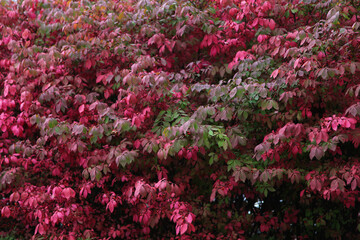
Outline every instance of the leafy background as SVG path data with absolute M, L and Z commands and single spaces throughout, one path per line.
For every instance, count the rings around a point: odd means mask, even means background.
M 359 50 L 360 6 L 357 1 L 329 1 L 235 0 L 205 1 L 200 0 L 78 1 L 18 1 L 14 3 L 2 0 L 0 8 L 0 154 L 1 234 L 5 238 L 42 239 L 170 239 L 355 239 L 359 237 L 360 133 L 359 125 L 360 107 Z

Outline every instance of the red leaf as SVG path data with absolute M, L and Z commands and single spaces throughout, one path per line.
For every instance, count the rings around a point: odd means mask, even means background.
M 336 179 L 331 182 L 331 187 L 329 188 L 333 191 L 335 191 L 338 187 L 339 185 L 337 180 Z
M 2 208 L 1 213 L 3 217 L 9 218 L 11 214 L 11 212 L 8 206 L 6 206 Z
M 238 61 L 237 61 L 233 60 L 235 61 L 230 62 L 228 66 L 228 67 L 230 70 L 234 67 L 235 63 L 236 65 Z
M 321 133 L 319 133 L 318 135 L 317 133 L 316 140 L 316 144 L 319 144 L 321 142 L 322 138 Z
M 273 71 L 270 77 L 275 78 L 276 78 L 279 73 L 279 71 L 281 70 L 277 69 Z M 280 98 L 280 100 L 281 100 L 281 99 Z
M 192 214 L 190 212 L 186 218 L 185 218 L 188 223 L 191 223 L 193 220 Z
M 181 225 L 180 234 L 181 235 L 183 235 L 187 230 L 188 226 L 187 222 L 186 224 Z
M 140 194 L 142 187 L 143 189 L 143 184 L 145 184 L 141 181 L 137 181 L 135 184 L 135 189 L 134 196 L 136 197 Z
M 192 157 L 192 152 L 189 150 L 188 150 L 186 155 L 186 159 L 190 160 Z
M 210 202 L 213 202 L 215 199 L 216 194 L 216 190 L 214 189 L 213 188 L 210 198 Z
M 30 31 L 27 29 L 25 29 L 22 33 L 22 38 L 26 40 L 27 39 L 28 39 L 30 35 Z
M 333 121 L 332 121 L 331 125 L 333 130 L 336 131 L 337 131 L 338 126 L 338 122 L 335 120 Z
M 322 187 L 321 183 L 317 178 L 316 183 L 316 189 L 320 192 Z
M 66 188 L 62 190 L 62 197 L 66 198 L 68 201 L 70 198 L 74 198 L 76 194 L 74 190 L 70 188 Z
M 201 154 L 204 155 L 205 155 L 205 148 L 204 147 L 200 147 L 199 149 Z
M 300 193 L 300 198 L 303 197 L 303 196 L 305 192 L 305 190 L 302 190 Z
M 317 189 L 316 188 L 316 179 L 312 179 L 310 183 L 310 188 L 313 190 Z
M 329 137 L 325 129 L 322 129 L 320 133 L 321 137 L 321 139 L 325 142 L 327 142 L 329 138 Z
M 12 201 L 17 202 L 20 198 L 20 194 L 17 192 L 15 192 L 11 194 L 9 200 Z
M 329 200 L 330 200 L 330 195 L 331 195 L 329 190 L 325 190 L 323 193 L 323 195 L 324 199 Z
M 106 89 L 104 93 L 105 100 L 106 99 L 108 99 L 109 98 L 111 94 L 109 89 Z
M 136 117 L 133 117 L 132 122 L 132 126 L 134 126 L 135 125 L 138 129 L 141 125 L 141 121 L 139 117 L 138 116 L 134 116 Z
M 136 149 L 139 149 L 141 143 L 139 139 L 135 140 L 134 144 L 133 144 Z
M 98 83 L 102 81 L 105 77 L 105 75 L 99 75 L 96 80 L 96 83 Z
M 19 126 L 15 125 L 14 124 L 11 128 L 12 131 L 15 136 L 19 137 L 21 133 Z
M 299 136 L 301 133 L 303 129 L 302 125 L 300 124 L 296 124 L 295 127 L 295 136 Z
M 310 151 L 310 159 L 313 159 L 315 155 L 315 147 L 312 147 Z
M 235 58 L 234 59 L 235 61 L 242 60 L 243 60 L 247 57 L 248 53 L 245 51 L 238 51 L 236 54 Z
M 310 141 L 311 142 L 312 142 L 315 136 L 313 131 L 311 132 L 310 132 L 308 136 Z
M 274 30 L 276 25 L 274 20 L 272 19 L 270 19 L 269 26 L 271 30 Z
M 358 180 L 354 179 L 351 184 L 351 189 L 354 191 L 356 189 L 357 185 L 357 181 Z
M 79 108 L 78 110 L 80 114 L 84 112 L 85 105 L 83 103 Z
M 45 230 L 43 224 L 40 223 L 38 226 L 39 226 L 38 229 L 39 234 L 41 235 L 45 234 Z
M 86 69 L 90 69 L 92 65 L 91 60 L 92 59 L 87 59 L 85 63 L 85 67 Z
M 325 153 L 323 149 L 321 148 L 323 147 L 315 146 L 311 148 L 310 153 L 310 159 L 313 159 L 315 157 L 319 160 L 323 157 Z
M 126 101 L 127 105 L 131 105 L 136 103 L 137 101 L 137 99 L 135 95 L 131 94 L 130 94 L 126 97 Z
M 116 204 L 115 200 L 111 199 L 109 203 L 107 205 L 107 210 L 108 208 L 110 212 L 113 213 L 114 209 L 116 205 Z

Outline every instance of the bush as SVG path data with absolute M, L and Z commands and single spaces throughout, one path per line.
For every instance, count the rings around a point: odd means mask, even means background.
M 17 4 L 1 0 L 0 11 L 0 205 L 1 213 L 0 230 L 5 239 L 296 239 L 359 239 L 360 135 L 359 121 L 360 111 L 360 49 L 360 5 L 355 1 L 218 0 L 214 1 L 193 0 L 131 1 L 117 0 L 45 1 L 20 0 Z

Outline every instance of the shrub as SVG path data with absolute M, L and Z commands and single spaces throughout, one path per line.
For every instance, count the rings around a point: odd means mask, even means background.
M 359 4 L 355 1 L 218 0 L 214 1 L 192 0 L 133 1 L 111 0 L 106 1 L 22 0 L 16 3 L 1 0 L 0 13 L 0 205 L 1 213 L 0 230 L 5 238 L 38 239 L 335 239 L 355 239 L 359 237 L 360 135 L 359 121 L 360 111 Z

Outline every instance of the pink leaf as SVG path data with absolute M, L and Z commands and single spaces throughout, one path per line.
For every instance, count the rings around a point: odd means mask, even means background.
M 80 114 L 84 112 L 85 105 L 83 103 L 79 108 L 79 110 L 78 110 Z
M 17 192 L 15 192 L 11 194 L 9 200 L 12 201 L 17 202 L 20 198 L 20 194 Z
M 235 61 L 242 60 L 244 60 L 248 54 L 246 51 L 239 51 L 237 53 L 236 52 Z
M 110 201 L 107 205 L 107 210 L 108 208 L 110 212 L 113 213 L 114 209 L 114 208 L 116 205 L 115 199 L 114 201 L 113 199 L 111 200 Z
M 339 185 L 337 180 L 336 179 L 332 181 L 331 184 L 331 190 L 334 191 L 338 188 Z
M 270 19 L 269 26 L 271 30 L 274 30 L 276 25 L 274 20 L 272 19 Z
M 327 134 L 326 130 L 322 130 L 321 132 L 322 140 L 325 142 L 327 142 L 329 138 L 328 134 Z
M 317 147 L 315 151 L 315 157 L 319 160 L 323 157 L 325 153 L 324 154 L 324 150 L 320 147 Z
M 333 121 L 332 121 L 331 125 L 333 130 L 336 131 L 337 131 L 338 126 L 338 122 L 335 120 Z
M 43 224 L 39 224 L 39 226 L 38 230 L 39 234 L 43 235 L 44 233 L 45 235 L 45 230 Z
M 193 218 L 190 212 L 186 218 L 185 218 L 188 223 L 191 223 L 193 220 Z
M 76 194 L 74 190 L 70 188 L 67 188 L 63 189 L 62 193 L 62 197 L 66 198 L 68 200 L 71 198 L 75 197 L 75 193 Z
M 10 93 L 11 95 L 15 95 L 16 91 L 16 85 L 11 85 L 9 89 L 10 91 Z
M 25 29 L 22 34 L 22 38 L 26 40 L 27 39 L 29 38 L 30 32 L 28 29 Z
M 303 196 L 305 192 L 305 190 L 302 190 L 300 193 L 300 198 L 303 197 Z
M 141 181 L 137 181 L 135 184 L 135 189 L 134 196 L 137 197 L 140 193 L 142 187 L 143 189 L 143 182 Z
M 126 97 L 126 101 L 127 105 L 131 105 L 136 103 L 137 101 L 137 99 L 135 95 L 131 94 L 130 94 Z
M 321 142 L 322 138 L 322 136 L 320 132 L 318 135 L 317 133 L 316 140 L 316 144 L 319 144 Z
M 132 126 L 134 126 L 135 125 L 138 129 L 141 125 L 141 121 L 139 117 L 137 116 L 135 116 L 132 120 Z
M 210 202 L 213 202 L 215 199 L 216 194 L 216 190 L 214 189 L 213 188 L 210 198 Z
M 187 231 L 188 225 L 189 224 L 183 224 L 181 227 L 180 231 L 180 235 L 182 235 Z
M 321 190 L 321 186 L 322 188 L 321 182 L 318 180 L 316 180 L 316 188 L 320 193 Z
M 8 206 L 4 206 L 6 207 L 3 207 L 1 211 L 1 215 L 7 218 L 9 218 L 11 214 L 11 212 Z
M 238 61 L 233 61 L 229 63 L 228 68 L 231 69 L 233 68 L 235 64 L 237 64 Z
M 96 83 L 98 83 L 102 81 L 105 77 L 105 75 L 99 75 L 96 80 Z
M 90 69 L 92 65 L 91 60 L 92 59 L 87 59 L 85 63 L 85 67 L 86 69 Z
M 273 71 L 270 77 L 275 78 L 276 78 L 279 73 L 279 71 L 281 70 L 277 69 Z M 280 100 L 281 100 L 281 99 L 280 98 Z
M 310 188 L 313 190 L 317 189 L 316 188 L 316 179 L 312 179 L 310 183 Z
M 313 159 L 315 157 L 319 160 L 323 157 L 325 153 L 324 152 L 322 148 L 323 147 L 315 146 L 311 148 L 310 153 L 310 159 Z
M 354 179 L 351 184 L 351 189 L 354 191 L 356 189 L 357 185 L 357 181 L 358 180 Z
M 308 135 L 310 141 L 312 142 L 315 136 L 313 131 L 309 133 L 309 137 Z
M 13 125 L 11 128 L 12 131 L 14 135 L 19 137 L 21 133 L 20 130 L 20 129 L 17 125 Z

